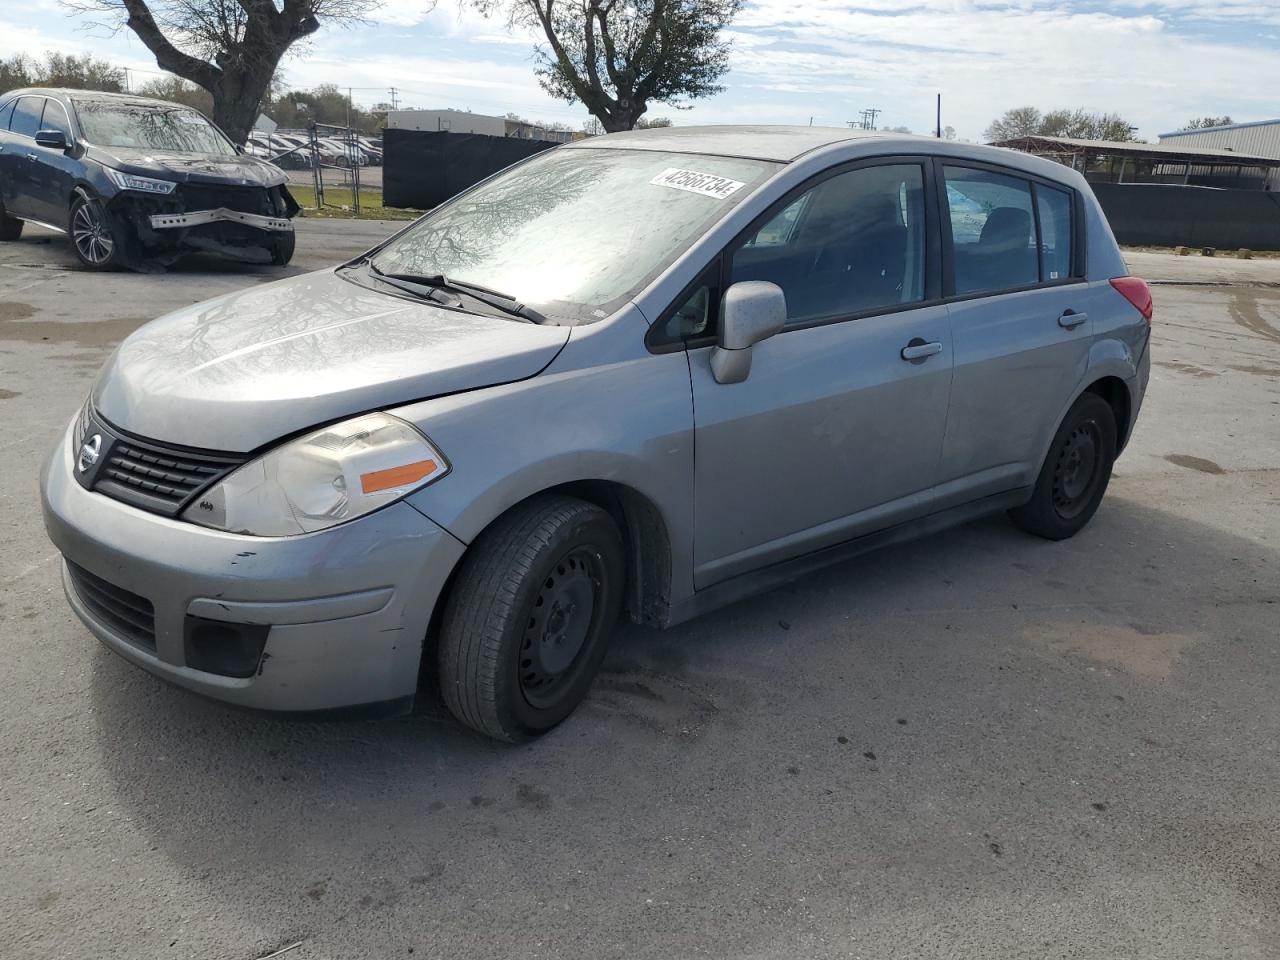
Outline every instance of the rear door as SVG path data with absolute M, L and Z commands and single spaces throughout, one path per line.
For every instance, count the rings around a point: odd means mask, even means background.
M 738 384 L 717 383 L 710 368 L 710 346 L 689 349 L 695 416 L 695 584 L 698 588 L 925 514 L 935 482 L 951 378 L 951 350 L 946 307 L 939 302 L 927 159 L 903 158 L 855 165 L 825 174 L 784 198 L 723 254 L 721 268 L 695 287 L 669 319 L 677 333 L 710 342 L 708 318 L 727 283 L 760 279 L 780 285 L 787 297 L 788 319 L 784 331 L 755 346 L 749 378 Z
M 1046 444 L 1086 369 L 1093 328 L 1088 316 L 1092 292 L 1084 277 L 1083 228 L 1079 200 L 1073 190 L 989 164 L 939 163 L 943 217 L 944 284 L 952 299 L 949 308 L 954 349 L 954 378 L 934 510 L 1034 483 Z
M 38 155 L 34 140 L 43 111 L 44 96 L 23 96 L 18 99 L 9 124 L 9 130 L 0 159 L 0 175 L 6 208 L 12 217 L 40 219 L 35 201 L 36 188 L 35 171 Z

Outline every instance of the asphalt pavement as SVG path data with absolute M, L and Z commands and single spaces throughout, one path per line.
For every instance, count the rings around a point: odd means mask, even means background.
M 1203 285 L 1157 285 L 1153 376 L 1145 408 L 1099 514 L 1077 539 L 1055 544 L 1023 536 L 999 516 L 847 563 L 666 632 L 623 628 L 586 706 L 543 741 L 513 749 L 470 736 L 431 702 L 407 719 L 303 724 L 233 711 L 164 685 L 104 650 L 69 613 L 38 511 L 37 468 L 116 342 L 152 315 L 282 273 L 196 261 L 163 274 L 88 274 L 75 269 L 64 241 L 38 231 L 0 250 L 0 623 L 0 956 L 7 958 L 183 958 L 252 960 L 295 944 L 287 960 L 373 958 L 935 958 L 1273 958 L 1280 954 L 1280 307 L 1280 263 L 1254 260 L 1245 275 L 1220 258 Z M 389 224 L 303 220 L 294 272 L 346 258 L 396 227 Z M 1184 268 L 1155 253 L 1133 261 L 1148 277 Z

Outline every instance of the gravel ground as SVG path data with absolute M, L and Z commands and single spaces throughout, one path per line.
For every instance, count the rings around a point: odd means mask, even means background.
M 776 958 L 1275 958 L 1280 942 L 1280 649 L 1280 290 L 1245 286 L 1157 286 L 1153 376 L 1146 407 L 1099 515 L 1080 537 L 1057 545 L 1024 537 L 999 517 L 863 558 L 666 632 L 623 629 L 585 709 L 540 743 L 513 749 L 477 739 L 448 722 L 434 702 L 403 720 L 310 724 L 233 712 L 163 685 L 100 648 L 67 610 L 37 506 L 37 467 L 114 344 L 151 315 L 281 273 L 197 261 L 163 275 L 91 275 L 74 270 L 63 241 L 38 232 L 0 250 L 0 607 L 6 668 L 0 676 L 0 954 L 7 958 L 257 958 L 300 941 L 287 958 Z M 301 223 L 297 271 L 350 256 L 394 226 L 324 221 Z M 1135 254 L 1135 272 L 1181 280 L 1182 262 Z M 1216 259 L 1210 280 L 1269 282 Z

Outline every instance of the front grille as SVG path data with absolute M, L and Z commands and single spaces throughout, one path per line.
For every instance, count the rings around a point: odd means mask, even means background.
M 77 593 L 84 605 L 95 618 L 136 645 L 155 651 L 154 607 L 149 600 L 114 585 L 90 573 L 72 562 L 66 561 L 70 577 Z
M 270 189 L 261 187 L 186 183 L 179 186 L 178 190 L 183 208 L 189 212 L 213 209 L 222 207 L 239 212 L 266 215 L 278 215 Z
M 89 436 L 100 435 L 100 455 L 88 470 L 78 470 L 76 476 L 82 485 L 112 498 L 149 511 L 175 517 L 197 495 L 247 461 L 244 455 L 195 450 L 132 437 L 110 426 L 100 416 L 93 414 L 85 431 Z

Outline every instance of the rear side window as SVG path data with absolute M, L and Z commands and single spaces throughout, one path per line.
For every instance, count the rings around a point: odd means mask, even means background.
M 19 97 L 10 125 L 10 131 L 14 133 L 33 138 L 39 128 L 39 124 L 44 104 L 44 97 Z
M 13 113 L 15 101 L 11 101 L 0 108 L 0 130 L 8 130 Z
M 47 99 L 39 129 L 44 130 L 54 130 L 61 131 L 69 142 L 71 138 L 71 133 L 66 111 L 59 101 L 52 99 Z
M 888 164 L 856 169 L 828 178 L 780 209 L 732 255 L 731 283 L 749 280 L 769 281 L 781 287 L 787 300 L 788 323 L 840 318 L 923 300 L 925 235 L 922 167 L 916 164 Z
M 1031 186 L 1028 181 L 984 170 L 945 166 L 944 173 L 949 218 L 951 227 L 956 294 L 961 295 L 997 291 L 1033 285 L 1039 282 L 1039 267 L 1035 241 L 1035 224 Z
M 1072 245 L 1073 241 L 1072 216 L 1072 197 L 1068 192 L 1037 184 L 1035 189 L 1040 228 L 1043 275 L 1045 282 L 1068 278 L 1072 275 Z

